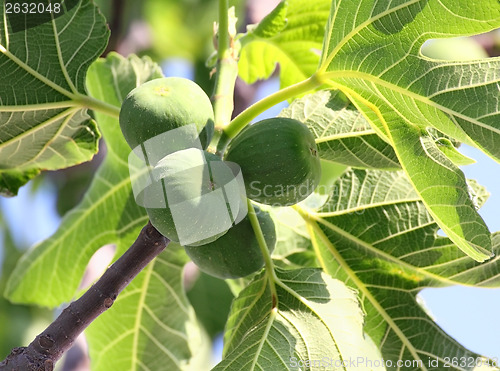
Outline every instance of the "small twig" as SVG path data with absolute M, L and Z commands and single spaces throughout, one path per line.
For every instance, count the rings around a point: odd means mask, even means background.
M 114 264 L 110 266 L 96 283 L 80 298 L 65 308 L 56 320 L 52 323 L 40 334 L 34 340 L 28 347 L 14 348 L 8 356 L 0 364 L 0 371 L 52 371 L 57 360 L 61 358 L 64 352 L 68 350 L 76 339 L 98 316 L 111 307 L 118 295 L 142 270 L 151 261 L 163 251 L 170 241 L 160 234 L 149 222 L 142 230 L 134 243 Z

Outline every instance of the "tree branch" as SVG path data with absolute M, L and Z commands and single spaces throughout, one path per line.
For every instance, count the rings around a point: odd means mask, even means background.
M 52 323 L 40 334 L 34 340 L 28 347 L 14 348 L 8 356 L 0 364 L 0 371 L 52 371 L 56 361 L 60 359 L 65 351 L 69 349 L 73 343 L 86 327 L 92 323 L 98 316 L 111 307 L 118 295 L 142 270 L 151 261 L 163 251 L 170 241 L 160 234 L 149 222 L 141 231 L 137 239 L 133 244 L 114 264 L 109 267 L 101 277 L 84 295 L 64 309 L 57 319 Z

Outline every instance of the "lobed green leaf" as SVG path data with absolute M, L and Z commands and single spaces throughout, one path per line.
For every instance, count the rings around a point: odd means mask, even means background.
M 6 294 L 11 301 L 26 303 L 35 303 L 52 307 L 73 299 L 88 261 L 94 252 L 105 244 L 116 244 L 118 257 L 131 245 L 148 219 L 145 210 L 137 205 L 133 196 L 127 159 L 130 149 L 125 141 L 116 118 L 96 112 L 96 117 L 107 143 L 107 154 L 82 202 L 65 216 L 60 227 L 52 237 L 31 249 L 20 261 L 10 279 Z M 193 309 L 188 303 L 182 284 L 182 271 L 187 259 L 182 249 L 171 243 L 165 252 L 136 277 L 133 281 L 121 294 L 112 308 L 97 319 L 87 331 L 93 370 L 106 370 L 113 369 L 132 370 L 137 368 L 195 370 L 206 364 L 209 340 L 197 324 Z M 146 81 L 161 77 L 161 69 L 148 58 L 139 58 L 133 55 L 126 59 L 112 52 L 106 59 L 99 59 L 89 69 L 87 85 L 91 95 L 119 108 L 129 91 Z
M 319 269 L 277 270 L 277 306 L 273 307 L 267 277 L 263 274 L 246 287 L 234 302 L 226 328 L 225 339 L 225 358 L 213 370 L 233 370 L 237 368 L 245 370 L 297 370 L 302 369 L 321 370 L 327 367 L 334 369 L 349 369 L 341 366 L 343 362 L 359 357 L 378 358 L 375 348 L 363 335 L 363 313 L 358 303 L 355 292 L 339 281 L 329 278 Z
M 432 218 L 406 175 L 403 171 L 391 172 L 376 170 L 358 170 L 350 169 L 336 181 L 329 201 L 316 212 L 301 210 L 308 223 L 314 249 L 323 269 L 332 276 L 341 280 L 358 291 L 367 315 L 365 330 L 379 348 L 384 359 L 395 363 L 402 359 L 413 362 L 408 369 L 415 370 L 433 369 L 440 370 L 448 369 L 443 361 L 445 357 L 481 357 L 464 348 L 437 326 L 417 301 L 417 294 L 422 288 L 448 286 L 457 284 L 496 287 L 500 284 L 497 259 L 481 264 L 470 259 L 447 238 L 438 236 L 439 225 Z M 485 203 L 488 193 L 474 181 L 468 181 L 470 192 L 478 207 Z M 494 235 L 494 252 L 500 253 L 500 240 Z M 467 368 L 452 368 L 463 370 Z
M 284 269 L 298 269 L 304 267 L 315 268 L 319 267 L 306 227 L 305 221 L 291 208 L 271 208 L 269 211 L 272 217 L 276 227 L 277 242 L 274 250 L 272 256 L 275 264 Z
M 467 186 L 462 172 L 439 151 L 431 140 L 426 128 L 434 128 L 455 139 L 478 147 L 497 160 L 500 156 L 497 143 L 500 139 L 499 83 L 500 59 L 492 59 L 461 62 L 439 61 L 422 56 L 420 50 L 426 39 L 478 34 L 500 27 L 500 3 L 495 0 L 486 0 L 476 4 L 468 1 L 438 0 L 402 0 L 389 3 L 377 0 L 364 0 L 357 2 L 333 0 L 318 73 L 335 87 L 345 92 L 382 138 L 391 143 L 403 168 L 431 214 L 457 246 L 476 260 L 483 261 L 491 257 L 491 242 L 488 229 L 467 196 Z
M 369 123 L 362 115 L 339 91 L 323 90 L 293 101 L 291 105 L 283 110 L 278 116 L 294 118 L 306 124 L 315 135 L 320 158 L 358 168 L 401 169 L 397 157 L 391 145 L 380 138 L 372 128 Z
M 210 340 L 198 324 L 194 311 L 184 293 L 183 280 L 183 269 L 188 259 L 182 247 L 171 242 L 164 251 L 137 276 L 117 299 L 111 308 L 96 319 L 86 331 L 93 371 L 150 369 L 148 370 L 184 370 L 197 371 L 205 369 L 210 359 Z
M 280 69 L 280 79 L 281 87 L 285 87 L 301 81 L 313 74 L 318 66 L 319 54 L 324 34 L 324 29 L 330 6 L 330 0 L 318 0 L 314 1 L 302 0 L 289 0 L 280 3 L 275 11 L 268 15 L 257 27 L 257 33 L 251 33 L 247 39 L 242 41 L 243 46 L 238 64 L 239 75 L 246 83 L 253 83 L 258 80 L 269 78 L 279 63 Z
M 21 303 L 34 303 L 45 306 L 54 307 L 72 299 L 79 284 L 86 266 L 91 256 L 103 245 L 112 243 L 117 245 L 117 253 L 121 254 L 129 247 L 147 221 L 146 211 L 135 203 L 130 182 L 128 165 L 126 159 L 130 150 L 121 133 L 117 119 L 100 113 L 95 113 L 107 145 L 107 155 L 94 177 L 91 185 L 80 204 L 66 215 L 57 231 L 46 240 L 33 247 L 22 257 L 10 278 L 5 294 L 11 301 Z M 107 101 L 111 104 L 119 107 L 122 100 L 130 90 L 139 84 L 152 78 L 161 76 L 159 68 L 147 59 L 142 60 L 133 56 L 129 60 L 112 53 L 106 60 L 102 59 L 96 62 L 90 69 L 88 79 L 88 88 L 93 96 Z
M 45 20 L 44 15 L 6 13 L 6 1 L 2 0 L 0 6 L 2 13 L 0 20 L 0 66 L 2 73 L 0 80 L 0 193 L 6 195 L 16 195 L 19 188 L 42 170 L 54 170 L 67 167 L 90 160 L 97 151 L 97 143 L 100 136 L 95 123 L 86 113 L 85 80 L 88 68 L 104 50 L 110 33 L 104 18 L 91 1 L 84 0 L 61 3 L 61 13 Z

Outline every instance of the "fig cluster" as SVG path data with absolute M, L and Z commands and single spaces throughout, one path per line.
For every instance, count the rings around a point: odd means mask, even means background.
M 197 266 L 206 273 L 223 279 L 244 277 L 257 271 L 263 267 L 264 259 L 248 215 L 244 216 L 247 205 L 245 197 L 237 203 L 231 202 L 238 190 L 225 185 L 233 185 L 234 169 L 229 164 L 239 164 L 247 197 L 259 203 L 275 206 L 290 206 L 303 200 L 313 192 L 320 180 L 320 162 L 314 138 L 307 126 L 297 120 L 286 118 L 274 118 L 261 121 L 247 127 L 230 142 L 223 158 L 206 151 L 214 132 L 214 114 L 210 99 L 200 87 L 190 80 L 179 78 L 160 78 L 145 83 L 130 92 L 123 102 L 119 118 L 121 129 L 125 139 L 134 152 L 144 153 L 144 167 L 148 169 L 149 179 L 140 196 L 153 226 L 170 240 L 184 245 L 186 252 Z M 176 142 L 161 139 L 164 134 L 194 124 L 201 148 L 181 148 L 171 152 L 164 146 L 176 146 Z M 270 215 L 258 207 L 253 206 L 268 248 L 272 252 L 276 243 L 275 225 Z M 162 158 L 150 161 L 154 156 L 144 151 L 153 140 L 161 148 Z

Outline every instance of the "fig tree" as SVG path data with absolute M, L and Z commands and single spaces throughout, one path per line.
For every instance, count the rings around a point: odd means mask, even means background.
M 245 184 L 248 198 L 261 203 L 276 206 L 288 206 L 298 203 L 311 194 L 319 183 L 321 172 L 320 160 L 314 137 L 306 125 L 294 119 L 280 117 L 263 120 L 247 127 L 231 141 L 225 155 L 225 159 L 236 163 L 240 166 Z
M 199 246 L 185 246 L 185 251 L 192 260 L 202 271 L 213 276 L 224 279 L 231 279 L 243 277 L 256 272 L 264 266 L 264 260 L 260 248 L 250 221 L 247 215 L 242 221 L 230 229 L 226 234 L 212 242 Z M 276 244 L 276 234 L 274 222 L 268 213 L 256 208 L 257 217 L 269 251 L 272 252 Z
M 173 129 L 192 124 L 196 125 L 202 147 L 206 148 L 211 140 L 214 129 L 214 115 L 210 99 L 198 85 L 189 79 L 174 77 L 168 77 L 151 80 L 132 90 L 125 99 L 120 110 L 119 121 L 122 132 L 129 146 L 133 149 L 150 139 Z

